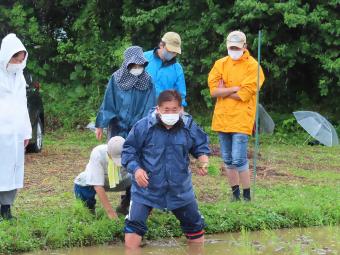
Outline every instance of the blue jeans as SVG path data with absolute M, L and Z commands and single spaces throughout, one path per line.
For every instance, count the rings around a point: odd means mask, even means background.
M 225 164 L 228 169 L 235 169 L 240 172 L 244 171 L 249 169 L 249 163 L 247 157 L 248 139 L 248 135 L 239 133 L 225 133 L 219 132 L 219 139 L 221 151 L 221 156 Z
M 198 207 L 196 200 L 182 207 L 172 210 L 172 212 L 175 216 L 180 222 L 180 226 L 185 235 L 189 239 L 196 239 L 201 237 L 204 233 L 204 225 L 205 227 L 204 219 L 199 212 Z M 124 232 L 127 233 L 134 233 L 142 236 L 146 233 L 148 229 L 146 223 L 147 219 L 150 214 L 152 207 L 136 202 L 132 201 L 131 200 L 129 213 L 126 218 Z
M 82 200 L 86 206 L 87 207 L 90 209 L 94 209 L 95 208 L 96 200 L 95 198 L 96 192 L 93 186 L 81 186 L 77 184 L 75 184 L 74 187 L 74 191 L 76 198 Z

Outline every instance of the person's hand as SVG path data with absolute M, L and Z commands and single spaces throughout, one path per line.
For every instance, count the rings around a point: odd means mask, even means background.
M 24 142 L 24 147 L 26 148 L 27 147 L 29 143 L 29 139 L 25 139 Z
M 148 186 L 149 182 L 148 180 L 149 178 L 145 170 L 144 170 L 140 168 L 136 170 L 135 175 L 135 179 L 137 182 L 137 183 L 139 186 L 144 188 Z
M 103 128 L 96 128 L 96 132 L 95 130 L 96 134 L 97 141 L 98 139 L 100 141 L 102 139 L 103 133 Z
M 115 211 L 111 210 L 113 211 L 108 212 L 107 215 L 108 213 L 108 218 L 111 219 L 118 219 L 118 217 Z
M 196 173 L 201 176 L 203 176 L 207 175 L 208 171 L 208 162 L 199 162 Z
M 218 88 L 224 88 L 225 86 L 224 87 L 224 83 L 223 79 L 221 79 L 218 84 Z
M 238 86 L 234 86 L 230 88 L 234 91 L 232 92 L 235 93 L 239 91 L 240 89 L 240 87 Z

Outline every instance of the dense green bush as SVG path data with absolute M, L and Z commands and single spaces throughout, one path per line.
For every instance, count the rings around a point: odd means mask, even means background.
M 238 0 L 234 1 L 210 0 L 158 0 L 146 1 L 128 0 L 111 2 L 107 0 L 65 0 L 51 1 L 43 0 L 31 1 L 19 0 L 14 2 L 5 0 L 0 2 L 0 36 L 10 32 L 15 32 L 22 38 L 30 53 L 28 68 L 46 85 L 43 95 L 47 106 L 47 115 L 50 115 L 51 125 L 60 125 L 73 126 L 86 123 L 91 115 L 95 115 L 108 79 L 113 71 L 120 65 L 123 49 L 132 44 L 142 45 L 145 51 L 156 46 L 164 32 L 172 30 L 180 33 L 183 43 L 183 54 L 179 57 L 185 71 L 188 91 L 189 111 L 213 106 L 207 89 L 207 75 L 215 60 L 226 55 L 225 38 L 230 30 L 241 29 L 247 34 L 249 50 L 257 58 L 257 36 L 259 28 L 263 31 L 262 64 L 266 77 L 266 81 L 261 94 L 261 100 L 269 110 L 284 112 L 301 109 L 315 110 L 324 113 L 328 113 L 331 120 L 337 121 L 340 114 L 340 106 L 337 102 L 340 95 L 340 75 L 339 40 L 340 28 L 337 16 L 338 0 L 322 1 L 301 1 L 297 0 L 273 1 Z M 60 112 L 58 118 L 53 117 Z

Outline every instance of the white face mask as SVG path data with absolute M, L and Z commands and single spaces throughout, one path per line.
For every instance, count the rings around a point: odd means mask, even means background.
M 14 74 L 23 70 L 25 66 L 24 63 L 18 64 L 14 64 L 8 63 L 7 67 L 7 71 L 12 74 Z
M 136 76 L 139 76 L 144 70 L 144 68 L 133 68 L 129 71 L 132 75 Z
M 241 58 L 243 54 L 243 50 L 229 50 L 228 48 L 228 54 L 231 58 L 233 60 L 237 60 Z
M 179 113 L 174 113 L 176 114 L 160 114 L 160 117 L 163 123 L 166 125 L 172 126 L 178 122 L 179 118 Z

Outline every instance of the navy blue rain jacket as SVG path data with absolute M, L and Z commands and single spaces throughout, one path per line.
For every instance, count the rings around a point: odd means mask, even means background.
M 151 112 L 149 115 L 136 123 L 126 139 L 123 149 L 122 156 L 122 164 L 132 175 L 132 201 L 138 202 L 156 208 L 172 210 L 182 207 L 192 202 L 195 198 L 191 177 L 192 173 L 189 167 L 190 160 L 189 153 L 196 158 L 202 155 L 210 155 L 210 150 L 208 144 L 209 142 L 207 134 L 193 121 L 191 116 L 187 115 L 183 116 L 181 121 L 169 130 L 162 125 L 156 116 L 155 112 Z M 139 187 L 135 179 L 134 174 L 138 168 L 144 169 L 147 173 L 149 177 L 149 185 L 145 188 Z

